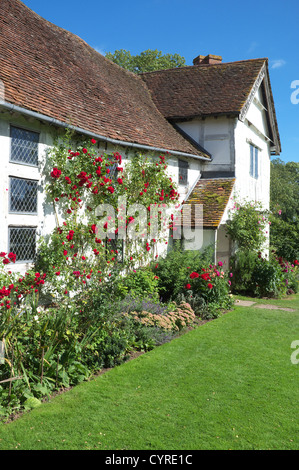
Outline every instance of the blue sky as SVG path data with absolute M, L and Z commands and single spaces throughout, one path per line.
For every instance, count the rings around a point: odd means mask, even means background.
M 114 0 L 113 2 L 94 0 L 53 0 L 46 2 L 39 0 L 22 0 L 27 6 L 46 19 L 76 34 L 101 53 L 113 52 L 117 49 L 127 49 L 134 55 L 148 49 L 157 49 L 165 53 L 177 53 L 185 57 L 187 65 L 192 65 L 193 58 L 200 54 L 214 54 L 223 56 L 223 62 L 265 57 L 269 59 L 271 82 L 282 145 L 281 159 L 285 161 L 299 161 L 299 6 L 298 0 L 252 0 L 248 2 L 214 0 L 213 2 L 197 0 Z

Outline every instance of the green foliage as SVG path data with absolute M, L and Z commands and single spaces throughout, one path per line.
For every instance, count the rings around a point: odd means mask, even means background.
M 257 297 L 281 297 L 287 293 L 298 292 L 298 286 L 297 267 L 288 265 L 272 253 L 269 259 L 262 257 L 261 253 L 257 253 L 250 250 L 239 250 L 231 259 L 231 269 L 233 273 L 232 284 L 232 290 L 235 293 Z
M 119 49 L 121 50 L 117 50 L 113 53 L 110 52 L 106 53 L 106 57 L 115 63 L 124 68 L 132 72 L 136 73 L 140 73 L 149 72 L 157 70 L 166 69 L 185 66 L 185 59 L 177 53 L 173 54 L 162 54 L 162 52 L 157 50 L 151 50 L 149 49 L 138 54 L 133 57 L 130 52 L 123 49 Z
M 299 162 L 284 162 L 279 159 L 276 159 L 271 162 L 271 175 L 270 196 L 271 220 L 270 243 L 275 249 L 278 255 L 286 259 L 291 262 L 299 258 Z
M 186 251 L 182 249 L 178 240 L 174 245 L 172 250 L 169 251 L 165 257 L 161 257 L 158 261 L 152 263 L 152 270 L 158 278 L 158 287 L 159 293 L 163 300 L 166 301 L 176 300 L 178 295 L 183 292 L 186 284 L 186 276 L 188 272 L 199 270 L 204 266 L 211 263 L 213 258 L 213 247 L 209 247 L 205 250 L 203 252 L 187 250 Z
M 142 267 L 134 271 L 123 277 L 118 278 L 117 282 L 118 286 L 115 290 L 117 296 L 120 297 L 128 295 L 135 297 L 146 296 L 150 295 L 158 298 L 158 293 L 157 289 L 158 285 L 158 281 L 157 277 L 148 267 Z
M 262 213 L 264 212 L 260 203 L 256 202 L 243 202 L 241 203 L 235 202 L 233 209 L 230 212 L 230 218 L 226 224 L 227 232 L 231 239 L 236 245 L 238 249 L 247 249 L 257 251 L 261 250 L 266 240 L 266 228 L 269 224 L 267 217 Z
M 214 318 L 220 315 L 222 310 L 230 308 L 233 304 L 230 294 L 230 278 L 228 278 L 228 273 L 224 271 L 224 267 L 222 261 L 216 266 L 212 263 L 213 255 L 213 247 L 209 247 L 205 250 L 201 252 L 187 251 L 182 250 L 178 242 L 165 258 L 161 258 L 159 262 L 151 264 L 153 271 L 159 279 L 158 289 L 161 297 L 165 301 L 185 302 L 189 304 L 197 315 L 203 318 Z

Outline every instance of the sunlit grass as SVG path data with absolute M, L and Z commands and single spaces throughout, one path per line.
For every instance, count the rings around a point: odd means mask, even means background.
M 299 338 L 299 295 L 281 304 L 298 308 L 296 312 L 238 307 L 231 312 L 137 358 L 112 370 L 88 383 L 84 383 L 46 403 L 12 423 L 0 426 L 0 449 L 128 449 L 132 450 L 161 449 L 169 450 L 198 449 L 299 449 L 298 419 L 299 409 L 298 391 L 299 377 L 299 366 L 291 363 L 291 343 Z

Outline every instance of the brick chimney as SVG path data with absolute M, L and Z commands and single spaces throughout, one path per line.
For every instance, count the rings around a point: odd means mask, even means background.
M 205 56 L 201 55 L 197 56 L 193 61 L 193 64 L 194 66 L 212 64 L 219 64 L 222 62 L 222 58 L 221 56 L 209 54 L 210 55 Z

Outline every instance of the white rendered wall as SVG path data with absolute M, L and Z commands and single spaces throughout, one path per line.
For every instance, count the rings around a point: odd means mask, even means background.
M 49 174 L 51 170 L 47 164 L 47 153 L 51 148 L 57 135 L 57 130 L 36 120 L 23 117 L 19 115 L 13 115 L 4 112 L 0 114 L 0 153 L 2 168 L 0 179 L 0 251 L 8 252 L 8 226 L 37 226 L 37 236 L 44 236 L 52 232 L 56 225 L 56 222 L 52 206 L 46 201 L 45 186 L 45 176 Z M 38 215 L 10 214 L 8 209 L 9 197 L 9 177 L 11 176 L 26 178 L 38 181 Z M 39 163 L 38 167 L 31 166 L 10 162 L 10 149 L 11 145 L 10 130 L 10 125 L 23 128 L 30 131 L 39 132 L 40 136 L 38 149 L 39 157 Z M 187 159 L 183 158 L 189 162 L 188 177 L 188 186 L 178 185 L 181 203 L 190 189 L 200 175 L 201 161 L 194 159 Z M 178 157 L 174 156 L 170 156 L 168 162 L 168 174 L 173 180 L 175 184 L 179 184 Z M 100 150 L 108 153 L 117 151 L 122 155 L 124 167 L 132 151 L 127 152 L 126 148 L 117 147 L 110 145 L 104 146 Z M 32 267 L 32 265 L 19 262 L 19 263 L 9 265 L 9 269 L 15 271 L 23 273 Z M 158 249 L 159 255 L 167 251 L 167 245 L 163 243 Z M 157 158 L 162 153 L 148 153 L 146 154 Z M 63 217 L 59 217 L 60 224 Z
M 212 161 L 209 163 L 202 163 L 202 171 L 213 171 L 230 172 L 234 171 L 234 130 L 236 122 L 236 119 L 224 117 L 220 117 L 216 118 L 212 117 L 211 118 L 201 119 L 196 119 L 189 121 L 178 123 L 178 126 L 189 135 L 206 150 L 212 155 Z
M 236 196 L 241 199 L 246 199 L 252 201 L 259 201 L 265 209 L 269 209 L 270 189 L 270 143 L 268 137 L 268 132 L 266 124 L 265 111 L 257 105 L 258 100 L 254 100 L 249 109 L 244 122 L 238 121 L 235 132 L 236 164 L 236 179 L 235 190 Z M 258 168 L 258 178 L 250 177 L 250 143 L 259 149 Z
M 46 202 L 45 198 L 43 169 L 45 164 L 47 146 L 52 144 L 53 140 L 51 131 L 36 120 L 28 120 L 20 116 L 13 116 L 8 113 L 4 113 L 0 115 L 0 152 L 2 167 L 0 179 L 0 251 L 8 252 L 8 227 L 12 226 L 19 227 L 37 227 L 37 235 L 40 236 L 52 230 L 55 225 L 55 220 L 53 216 L 51 208 Z M 16 177 L 29 179 L 38 181 L 38 204 L 37 215 L 17 214 L 9 213 L 9 177 Z M 39 160 L 38 167 L 17 163 L 10 162 L 10 150 L 11 146 L 10 131 L 10 124 L 31 131 L 38 132 L 40 136 L 38 147 L 38 154 Z M 30 264 L 17 263 L 8 265 L 10 270 L 23 272 L 30 268 Z

